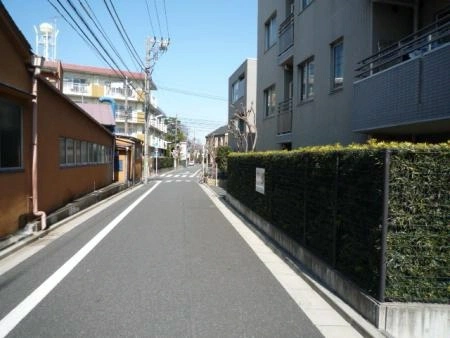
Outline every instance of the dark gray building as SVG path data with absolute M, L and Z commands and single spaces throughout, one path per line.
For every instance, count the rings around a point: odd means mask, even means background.
M 450 1 L 446 0 L 274 0 L 258 0 L 258 61 L 257 108 L 258 150 L 292 148 L 310 145 L 362 142 L 370 138 L 416 141 L 442 141 L 450 138 L 450 96 L 448 90 L 450 86 Z

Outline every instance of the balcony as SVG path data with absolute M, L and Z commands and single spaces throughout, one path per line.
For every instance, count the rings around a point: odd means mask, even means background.
M 86 96 L 90 95 L 90 86 L 86 84 L 64 82 L 63 87 L 63 92 L 68 95 L 73 95 Z
M 279 47 L 279 51 L 278 62 L 281 66 L 287 59 L 293 55 L 294 35 L 294 14 L 290 14 L 280 25 L 279 30 L 279 41 L 278 43 Z
M 278 107 L 277 124 L 277 134 L 280 135 L 287 134 L 292 132 L 292 114 L 293 108 L 292 103 L 292 99 L 289 99 L 279 103 Z
M 450 66 L 450 14 L 446 17 L 402 40 L 388 48 L 360 62 L 360 66 L 356 69 L 357 79 L 354 84 L 353 131 L 372 134 L 389 134 L 393 135 L 418 134 L 432 134 L 441 133 L 450 130 L 450 96 L 448 92 L 450 77 L 448 70 Z

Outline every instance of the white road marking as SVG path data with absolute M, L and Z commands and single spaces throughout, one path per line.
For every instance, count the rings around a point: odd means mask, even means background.
M 121 213 L 86 244 L 74 255 L 27 297 L 0 321 L 0 337 L 4 337 L 10 333 L 44 298 L 84 259 L 120 222 L 160 184 L 158 181 L 153 187 L 134 202 L 126 209 Z
M 202 169 L 198 169 L 194 174 L 190 175 L 191 178 L 195 177 L 201 170 Z
M 203 185 L 199 185 L 224 216 L 251 248 L 292 298 L 313 323 L 325 337 L 341 337 L 358 338 L 362 336 L 336 311 L 301 277 L 287 264 L 279 257 L 252 231 L 235 215 L 219 201 L 216 195 L 208 188 Z

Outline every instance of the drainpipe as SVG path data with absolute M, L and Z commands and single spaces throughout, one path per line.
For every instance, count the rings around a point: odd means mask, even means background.
M 32 193 L 33 215 L 41 218 L 41 230 L 45 230 L 47 228 L 46 215 L 45 211 L 39 211 L 38 204 L 38 131 L 37 127 L 38 119 L 37 117 L 38 113 L 37 90 L 37 77 L 40 72 L 40 68 L 44 60 L 43 57 L 33 56 L 34 60 L 33 59 L 34 67 L 33 80 L 32 93 L 33 97 L 32 102 L 32 124 L 33 122 L 32 129 Z

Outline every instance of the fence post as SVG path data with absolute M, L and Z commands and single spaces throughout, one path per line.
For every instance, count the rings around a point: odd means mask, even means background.
M 384 177 L 383 200 L 383 218 L 382 225 L 380 263 L 380 270 L 379 293 L 379 301 L 384 303 L 385 299 L 386 277 L 386 261 L 387 231 L 388 227 L 389 207 L 389 187 L 390 171 L 391 153 L 390 149 L 385 151 L 384 172 Z
M 308 187 L 307 180 L 307 172 L 309 163 L 307 155 L 304 155 L 304 159 L 305 163 L 303 171 L 303 222 L 303 226 L 304 224 L 303 231 L 303 236 L 302 241 L 303 239 L 303 245 L 306 246 L 307 220 L 307 214 L 306 216 L 307 208 L 307 204 L 306 200 L 308 195 L 307 194 L 307 185 Z
M 338 194 L 338 190 L 339 168 L 339 153 L 336 153 L 336 160 L 335 175 L 334 190 L 334 194 L 333 199 L 334 197 L 333 218 L 333 235 L 332 260 L 332 264 L 333 268 L 336 268 L 337 254 L 337 222 Z

